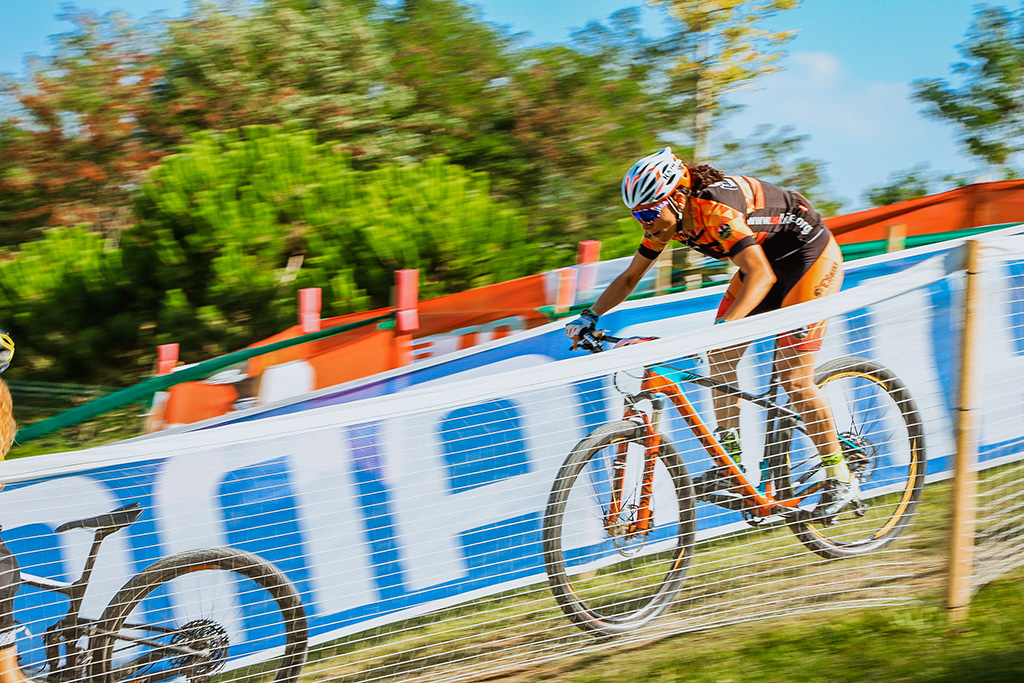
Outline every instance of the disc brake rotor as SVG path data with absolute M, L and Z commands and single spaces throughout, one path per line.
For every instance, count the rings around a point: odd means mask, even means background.
M 171 640 L 172 645 L 184 646 L 197 650 L 205 651 L 203 655 L 186 655 L 172 659 L 170 663 L 172 667 L 182 670 L 189 681 L 206 681 L 221 670 L 226 663 L 230 641 L 227 631 L 217 622 L 207 619 L 197 619 L 186 624 L 176 631 Z

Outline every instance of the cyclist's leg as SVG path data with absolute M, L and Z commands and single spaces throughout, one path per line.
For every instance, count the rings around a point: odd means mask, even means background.
M 20 570 L 16 558 L 0 538 L 0 683 L 23 683 L 27 681 L 18 664 L 16 640 L 16 627 L 13 603 L 15 594 L 21 583 Z
M 747 342 L 730 347 L 708 351 L 710 377 L 718 381 L 737 386 L 737 366 L 748 345 Z M 717 428 L 721 430 L 730 430 L 738 434 L 740 406 L 739 398 L 716 390 L 713 392 L 713 406 Z M 737 272 L 733 278 L 719 306 L 716 318 L 724 315 L 734 303 L 736 294 L 740 287 L 741 281 Z
M 818 339 L 809 343 L 800 343 L 807 341 L 794 339 L 791 333 L 779 339 L 776 359 L 780 380 L 794 410 L 801 415 L 810 438 L 819 452 L 824 455 L 831 454 L 840 448 L 829 405 L 815 383 L 814 378 L 817 357 L 826 322 L 822 321 L 810 327 Z M 797 343 L 786 343 L 790 340 Z
M 816 361 L 827 327 L 827 321 L 819 321 L 804 328 L 780 335 L 777 339 L 777 360 L 781 382 L 794 408 L 803 418 L 810 437 L 822 455 L 834 453 L 839 447 L 830 409 L 814 381 Z M 834 238 L 830 234 L 828 245 L 783 297 L 781 308 L 823 297 L 839 291 L 843 278 L 842 254 Z
M 826 488 L 819 505 L 826 516 L 834 516 L 857 492 L 841 450 L 830 408 L 814 381 L 815 366 L 828 321 L 820 321 L 804 328 L 780 335 L 777 340 L 780 379 L 793 407 L 802 417 L 808 434 L 819 453 L 826 472 Z M 782 307 L 816 299 L 839 291 L 843 278 L 842 256 L 837 243 L 831 235 L 827 247 L 783 298 Z

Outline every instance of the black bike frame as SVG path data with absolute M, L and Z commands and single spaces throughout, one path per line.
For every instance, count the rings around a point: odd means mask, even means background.
M 64 616 L 45 630 L 41 637 L 45 646 L 48 681 L 83 680 L 79 672 L 86 670 L 91 658 L 87 650 L 83 653 L 77 644 L 83 637 L 92 637 L 104 633 L 96 626 L 97 620 L 81 617 L 80 611 L 101 544 L 105 538 L 124 527 L 97 528 L 80 577 L 71 583 L 50 579 L 22 572 L 21 577 L 23 584 L 51 592 L 60 593 L 70 598 L 68 610 Z M 150 645 L 161 650 L 177 652 L 183 655 L 204 655 L 202 651 L 176 644 L 155 642 L 142 637 L 130 636 L 122 633 L 112 635 L 119 640 Z M 173 629 L 150 625 L 128 625 L 143 630 L 164 633 L 172 633 Z

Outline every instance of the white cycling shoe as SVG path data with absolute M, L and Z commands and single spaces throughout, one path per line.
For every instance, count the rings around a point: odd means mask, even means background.
M 836 479 L 827 479 L 819 501 L 814 510 L 814 515 L 817 520 L 829 522 L 843 510 L 849 503 L 860 496 L 860 488 L 858 479 L 854 475 L 849 482 L 843 482 Z

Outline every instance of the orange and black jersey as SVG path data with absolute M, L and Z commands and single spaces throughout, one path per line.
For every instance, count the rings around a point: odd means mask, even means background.
M 773 264 L 799 255 L 801 261 L 813 260 L 823 252 L 831 237 L 820 216 L 806 199 L 799 194 L 753 178 L 742 176 L 727 176 L 722 180 L 697 192 L 689 198 L 688 209 L 693 217 L 693 233 L 677 233 L 673 238 L 708 256 L 719 259 L 731 258 L 753 244 L 761 245 L 769 262 Z M 667 246 L 645 236 L 638 251 L 644 258 L 653 259 Z

